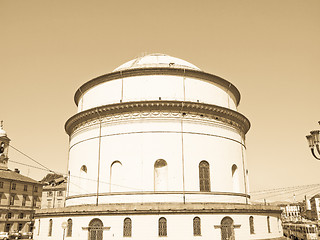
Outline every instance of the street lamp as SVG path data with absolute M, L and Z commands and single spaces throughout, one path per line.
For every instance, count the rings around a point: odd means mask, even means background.
M 320 148 L 319 144 L 320 140 L 320 132 L 319 130 L 315 130 L 310 132 L 311 135 L 307 135 L 306 137 L 308 141 L 309 145 L 310 148 L 313 156 L 318 160 L 320 160 Z M 315 146 L 318 152 L 316 156 L 316 154 L 314 148 Z M 317 156 L 318 154 L 319 156 L 319 157 Z M 320 125 L 320 122 L 319 123 Z

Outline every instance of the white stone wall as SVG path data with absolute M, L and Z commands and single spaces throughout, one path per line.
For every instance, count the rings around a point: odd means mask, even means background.
M 111 229 L 103 231 L 103 239 L 130 239 L 134 240 L 149 239 L 191 239 L 217 239 L 221 239 L 221 230 L 214 227 L 220 225 L 223 218 L 227 216 L 231 217 L 236 225 L 240 225 L 240 227 L 235 229 L 235 240 L 268 239 L 277 238 L 283 236 L 281 224 L 278 217 L 270 215 L 270 233 L 268 232 L 267 221 L 267 216 L 256 214 L 251 215 L 245 214 L 229 214 L 225 215 L 217 214 L 185 214 L 181 215 L 171 214 L 160 214 L 158 215 L 129 215 L 123 216 L 119 215 L 115 216 L 74 216 L 70 217 L 73 220 L 72 237 L 65 237 L 65 239 L 74 240 L 88 240 L 88 230 L 83 228 L 88 227 L 89 222 L 94 218 L 98 218 L 102 221 L 104 226 Z M 63 235 L 62 222 L 67 222 L 69 217 L 60 217 L 58 218 L 53 218 L 53 227 L 52 236 L 48 238 L 49 224 L 49 218 L 41 218 L 40 231 L 38 235 L 39 226 L 39 222 L 37 219 L 34 231 L 34 240 L 41 240 L 52 239 L 56 240 L 63 239 Z M 167 218 L 167 237 L 158 237 L 158 221 L 161 216 Z M 128 216 L 132 221 L 132 237 L 123 237 L 123 221 Z M 201 218 L 201 236 L 193 236 L 193 218 L 197 216 Z M 250 235 L 249 217 L 254 216 L 254 225 L 255 233 Z
M 189 77 L 165 75 L 149 75 L 147 76 L 136 76 L 113 80 L 102 83 L 91 88 L 84 93 L 79 100 L 78 108 L 78 112 L 99 106 L 115 103 L 124 102 L 150 100 L 168 100 L 189 101 L 206 103 L 237 110 L 235 98 L 232 93 L 223 87 L 208 81 Z
M 183 157 L 182 152 L 181 116 L 177 115 L 166 115 L 154 117 L 140 117 L 124 119 L 120 117 L 101 124 L 100 168 L 98 168 L 99 154 L 99 122 L 75 133 L 71 136 L 69 158 L 70 183 L 68 196 L 83 194 L 95 194 L 97 190 L 98 171 L 99 173 L 99 193 L 132 192 L 155 192 L 155 179 L 154 164 L 159 159 L 164 159 L 167 163 L 167 188 L 161 191 L 195 191 L 200 193 L 199 180 L 199 164 L 203 159 L 210 164 L 210 178 L 211 192 L 246 193 L 245 168 L 245 150 L 242 137 L 238 130 L 223 123 L 205 118 L 195 118 L 187 116 L 183 118 Z M 164 200 L 158 196 L 127 196 L 111 197 L 105 196 L 101 198 L 101 202 L 124 202 L 123 197 L 127 202 L 155 201 L 181 201 L 181 196 L 168 195 Z M 188 196 L 189 201 L 202 201 L 207 202 L 218 201 L 245 202 L 245 198 L 229 196 L 218 197 L 207 196 Z M 95 198 L 90 199 L 67 200 L 67 205 L 81 204 L 88 201 L 94 204 Z M 111 167 L 114 161 L 122 162 L 113 174 Z M 235 163 L 238 173 L 232 176 L 232 167 Z M 87 173 L 79 171 L 84 164 L 87 168 Z

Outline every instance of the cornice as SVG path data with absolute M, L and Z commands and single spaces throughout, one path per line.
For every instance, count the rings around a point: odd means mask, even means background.
M 35 218 L 38 218 L 52 216 L 50 217 L 61 216 L 88 216 L 92 215 L 96 216 L 107 215 L 117 215 L 140 214 L 148 215 L 153 214 L 240 214 L 280 214 L 281 212 L 280 207 L 256 205 L 242 204 L 218 203 L 147 203 L 139 204 L 131 203 L 123 203 L 119 204 L 114 204 L 88 205 L 74 206 L 52 209 L 44 209 L 36 210 Z
M 158 101 L 144 101 L 130 102 L 110 104 L 86 110 L 78 113 L 68 119 L 65 125 L 65 130 L 69 136 L 83 123 L 93 121 L 100 121 L 104 117 L 109 117 L 113 115 L 126 114 L 132 114 L 141 113 L 145 116 L 149 114 L 161 112 L 174 112 L 184 114 L 184 116 L 195 115 L 209 118 L 226 123 L 240 130 L 243 134 L 247 133 L 250 127 L 250 122 L 245 116 L 231 109 L 209 104 L 192 102 L 170 101 L 156 100 Z
M 188 69 L 182 69 L 166 67 L 146 68 L 131 69 L 113 72 L 100 76 L 89 81 L 84 84 L 80 87 L 79 87 L 74 96 L 74 101 L 78 107 L 79 100 L 83 93 L 84 93 L 91 88 L 99 84 L 113 80 L 136 76 L 157 75 L 170 75 L 177 76 L 190 77 L 205 80 L 221 86 L 225 88 L 232 93 L 236 100 L 236 104 L 238 105 L 240 101 L 240 93 L 234 85 L 228 81 L 220 77 L 201 71 L 194 70 Z
M 244 197 L 250 198 L 250 195 L 244 193 L 226 192 L 215 192 L 217 191 L 211 192 L 191 191 L 137 191 L 133 192 L 117 192 L 99 193 L 98 196 L 114 196 L 135 195 L 164 195 L 162 194 L 171 195 L 177 194 L 196 195 L 208 195 L 223 196 Z M 91 193 L 89 194 L 74 195 L 72 196 L 66 197 L 66 200 L 71 199 L 81 198 L 88 197 L 95 197 L 98 195 L 95 193 Z

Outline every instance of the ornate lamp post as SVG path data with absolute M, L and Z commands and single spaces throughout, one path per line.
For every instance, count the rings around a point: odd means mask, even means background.
M 315 130 L 310 132 L 311 135 L 306 136 L 307 139 L 313 156 L 318 160 L 320 160 L 320 148 L 319 144 L 320 140 L 320 132 L 319 130 Z M 314 149 L 316 146 L 317 154 L 317 156 Z M 320 125 L 320 120 L 319 123 Z

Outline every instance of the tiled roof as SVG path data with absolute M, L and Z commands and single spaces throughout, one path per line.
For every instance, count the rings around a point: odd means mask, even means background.
M 316 198 L 320 198 L 320 194 L 317 194 L 315 195 L 310 199 Z
M 14 171 L 12 171 L 8 169 L 9 170 L 0 170 L 0 179 L 6 179 L 19 181 L 24 182 L 33 183 L 41 185 L 41 183 L 33 179 L 20 174 Z
M 47 191 L 60 190 L 65 190 L 67 187 L 67 183 L 65 182 L 62 183 L 57 185 L 51 186 L 53 185 L 47 185 L 43 187 L 43 191 Z

